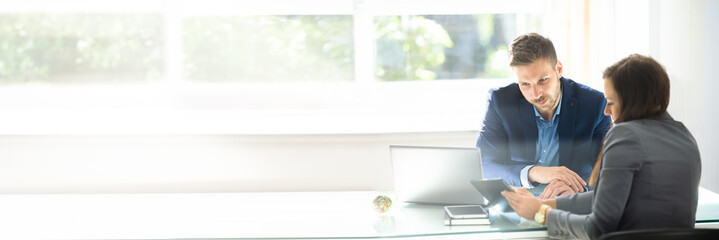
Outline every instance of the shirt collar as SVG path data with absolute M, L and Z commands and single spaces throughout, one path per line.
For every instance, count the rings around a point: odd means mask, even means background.
M 561 110 L 561 105 L 562 107 L 561 101 L 563 96 L 562 95 L 564 94 L 561 94 L 559 100 L 558 99 L 559 103 L 558 106 L 552 118 L 553 119 L 554 119 L 560 114 Z M 536 108 L 536 107 L 533 106 L 534 112 L 535 112 L 535 116 L 540 118 L 544 120 L 545 120 L 539 113 Z

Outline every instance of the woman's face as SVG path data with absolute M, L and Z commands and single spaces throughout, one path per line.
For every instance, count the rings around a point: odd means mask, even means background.
M 609 79 L 605 79 L 604 84 L 604 95 L 607 101 L 604 112 L 605 115 L 611 116 L 613 121 L 617 121 L 615 120 L 618 119 L 621 109 L 621 105 L 619 101 L 619 98 L 614 88 L 613 82 Z

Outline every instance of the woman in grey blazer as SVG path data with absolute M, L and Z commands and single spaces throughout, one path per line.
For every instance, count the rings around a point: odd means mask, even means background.
M 674 120 L 666 111 L 669 100 L 669 78 L 662 66 L 652 58 L 635 54 L 616 62 L 604 71 L 606 107 L 605 114 L 611 116 L 615 124 L 606 135 L 602 151 L 589 183 L 596 185 L 593 191 L 558 197 L 553 200 L 540 201 L 524 188 L 514 188 L 514 192 L 504 191 L 503 194 L 519 216 L 547 225 L 549 236 L 555 238 L 597 239 L 604 234 L 616 231 L 658 228 L 694 228 L 701 168 L 700 156 L 695 139 L 682 123 Z

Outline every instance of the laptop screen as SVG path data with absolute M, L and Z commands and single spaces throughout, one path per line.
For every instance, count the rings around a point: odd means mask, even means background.
M 417 146 L 406 146 L 390 145 L 390 157 L 392 162 L 394 178 L 394 189 L 396 196 L 400 202 L 452 205 L 463 204 L 484 204 L 484 200 L 481 195 L 469 182 L 473 179 L 482 179 L 481 158 L 479 148 L 471 147 L 439 147 Z

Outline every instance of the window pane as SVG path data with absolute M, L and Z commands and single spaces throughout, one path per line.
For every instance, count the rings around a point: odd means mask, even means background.
M 189 80 L 209 82 L 287 82 L 310 81 L 352 81 L 354 77 L 353 25 L 352 16 L 238 16 L 228 17 L 209 16 L 188 18 L 183 21 L 184 68 L 184 77 Z
M 0 16 L 0 83 L 69 83 L 120 82 L 140 82 L 161 79 L 163 70 L 163 17 L 158 14 L 6 14 Z
M 478 15 L 433 15 L 411 16 L 387 16 L 375 17 L 374 21 L 376 34 L 376 78 L 381 81 L 416 80 L 493 78 L 508 78 L 510 70 L 507 66 L 507 46 L 517 34 L 518 17 L 521 17 L 520 24 L 529 31 L 535 31 L 538 24 L 538 17 L 532 15 L 504 14 L 482 14 Z

